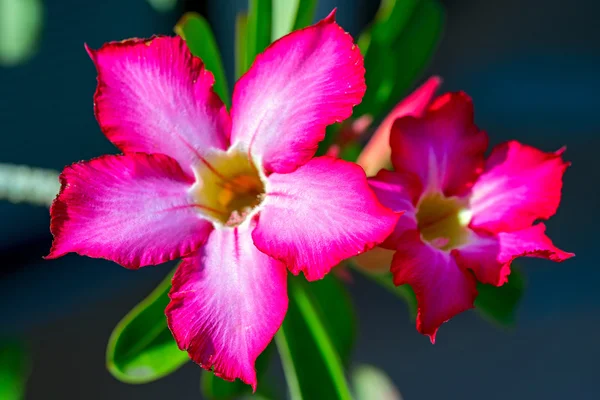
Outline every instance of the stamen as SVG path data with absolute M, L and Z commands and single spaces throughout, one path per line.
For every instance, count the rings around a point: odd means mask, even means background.
M 204 157 L 199 157 L 200 162 L 195 169 L 197 182 L 192 189 L 191 193 L 199 209 L 205 211 L 208 217 L 215 221 L 228 226 L 235 226 L 241 224 L 261 202 L 265 189 L 259 173 L 255 165 L 247 160 L 243 152 L 213 152 Z

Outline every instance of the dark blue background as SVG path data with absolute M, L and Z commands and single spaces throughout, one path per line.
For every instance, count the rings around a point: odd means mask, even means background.
M 454 398 L 466 399 L 599 398 L 600 348 L 596 337 L 600 324 L 598 287 L 600 276 L 596 258 L 596 225 L 600 222 L 598 150 L 600 146 L 599 100 L 600 30 L 597 20 L 600 4 L 592 0 L 530 0 L 445 1 L 448 15 L 444 38 L 429 72 L 444 76 L 443 90 L 466 90 L 474 99 L 478 125 L 489 132 L 493 144 L 513 138 L 550 151 L 567 144 L 566 158 L 574 162 L 565 177 L 563 202 L 557 216 L 547 223 L 550 237 L 561 247 L 578 255 L 562 265 L 534 259 L 523 262 L 528 288 L 519 311 L 517 328 L 508 331 L 489 324 L 472 312 L 462 314 L 441 328 L 435 347 L 416 332 L 401 301 L 377 286 L 357 276 L 351 290 L 359 313 L 360 331 L 355 360 L 384 367 L 407 399 Z M 0 333 L 27 338 L 33 352 L 33 369 L 27 399 L 127 399 L 198 398 L 199 368 L 190 364 L 163 380 L 143 386 L 126 385 L 113 379 L 104 368 L 104 351 L 111 329 L 126 312 L 153 288 L 170 267 L 163 266 L 132 272 L 108 262 L 73 256 L 54 261 L 42 261 L 50 245 L 47 209 L 0 203 L 1 300 Z M 75 0 L 46 0 L 45 24 L 40 51 L 28 64 L 9 69 L 0 67 L 0 161 L 58 169 L 74 161 L 117 151 L 101 134 L 93 117 L 92 98 L 96 82 L 94 68 L 83 48 L 84 41 L 97 48 L 105 41 L 170 32 L 182 10 L 160 15 L 142 1 L 107 0 L 94 2 Z M 203 7 L 213 24 L 232 83 L 233 26 L 236 10 L 245 7 L 246 1 L 213 0 Z M 368 0 L 320 0 L 319 19 L 337 5 L 339 23 L 355 35 L 377 6 Z

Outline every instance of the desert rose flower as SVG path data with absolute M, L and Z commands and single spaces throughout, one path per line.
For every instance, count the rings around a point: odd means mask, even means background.
M 351 37 L 335 23 L 333 13 L 321 22 L 283 37 L 258 56 L 252 68 L 236 83 L 230 115 L 212 88 L 214 80 L 199 58 L 192 56 L 181 38 L 164 37 L 109 43 L 98 50 L 87 49 L 98 70 L 98 85 L 95 97 L 95 113 L 103 133 L 125 154 L 108 155 L 66 167 L 61 176 L 62 188 L 51 209 L 51 230 L 55 237 L 49 258 L 56 258 L 70 252 L 112 260 L 133 269 L 184 257 L 173 279 L 167 315 L 168 324 L 180 348 L 187 350 L 193 360 L 228 381 L 238 378 L 256 388 L 255 361 L 280 327 L 287 309 L 286 269 L 314 280 L 322 278 L 339 261 L 363 252 L 383 241 L 393 230 L 399 215 L 379 204 L 360 166 L 330 157 L 312 158 L 329 124 L 346 119 L 365 92 L 363 60 Z
M 548 219 L 555 213 L 560 202 L 563 173 L 569 164 L 562 159 L 563 150 L 550 153 L 513 141 L 495 147 L 486 161 L 484 154 L 488 144 L 487 135 L 475 126 L 471 99 L 465 93 L 453 93 L 440 96 L 418 117 L 407 116 L 396 120 L 391 127 L 390 140 L 393 171 L 382 170 L 369 181 L 381 202 L 395 211 L 405 211 L 394 231 L 382 246 L 395 252 L 390 266 L 395 285 L 410 284 L 416 295 L 418 303 L 417 330 L 430 337 L 432 342 L 440 325 L 462 311 L 472 308 L 477 295 L 476 281 L 499 286 L 507 282 L 511 261 L 520 256 L 539 257 L 559 262 L 574 256 L 555 247 L 545 233 L 545 225 L 536 221 Z M 379 252 L 377 257 L 386 257 Z

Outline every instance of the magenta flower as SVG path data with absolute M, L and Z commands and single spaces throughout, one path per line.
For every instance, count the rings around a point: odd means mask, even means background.
M 545 233 L 545 226 L 535 221 L 547 219 L 555 213 L 560 202 L 563 173 L 569 164 L 562 160 L 562 151 L 547 153 L 513 141 L 497 146 L 485 161 L 484 154 L 488 144 L 487 135 L 475 126 L 471 99 L 464 92 L 440 96 L 418 117 L 407 116 L 396 120 L 390 131 L 391 157 L 395 172 L 381 170 L 370 182 L 380 201 L 393 210 L 406 212 L 399 220 L 394 232 L 381 246 L 394 251 L 391 268 L 395 285 L 410 284 L 414 290 L 418 301 L 417 329 L 430 337 L 432 342 L 440 325 L 455 315 L 472 307 L 477 294 L 476 281 L 499 286 L 507 282 L 511 261 L 520 256 L 540 257 L 559 262 L 574 256 L 555 247 Z
M 277 332 L 287 310 L 286 267 L 295 275 L 302 271 L 310 281 L 322 278 L 339 261 L 374 247 L 392 232 L 398 215 L 382 206 L 369 187 L 364 172 L 357 165 L 327 157 L 312 158 L 328 124 L 346 119 L 365 92 L 363 60 L 351 37 L 335 23 L 333 14 L 311 27 L 294 32 L 272 44 L 235 85 L 231 117 L 212 88 L 214 78 L 199 59 L 191 55 L 182 39 L 166 37 L 110 43 L 96 51 L 87 49 L 98 70 L 98 87 L 95 96 L 95 113 L 103 133 L 125 154 L 104 156 L 67 167 L 61 175 L 62 188 L 51 210 L 51 230 L 55 237 L 49 258 L 56 258 L 70 252 L 112 260 L 131 269 L 184 257 L 172 281 L 171 302 L 166 311 L 168 323 L 180 348 L 187 350 L 193 360 L 226 380 L 240 379 L 256 388 L 255 360 Z

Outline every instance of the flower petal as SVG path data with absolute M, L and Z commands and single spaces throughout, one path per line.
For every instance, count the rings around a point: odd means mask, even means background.
M 98 84 L 94 99 L 96 117 L 103 132 L 122 152 L 138 152 L 167 154 L 177 160 L 185 171 L 191 172 L 190 167 L 199 161 L 199 157 L 211 148 L 226 149 L 229 143 L 228 138 L 230 126 L 229 116 L 221 101 L 212 89 L 214 78 L 199 58 L 192 56 L 181 37 L 154 37 L 147 40 L 137 39 L 108 43 L 98 50 L 87 49 L 98 70 Z
M 194 251 L 205 241 L 212 228 L 211 222 L 201 219 L 188 198 L 188 191 L 193 182 L 182 170 L 176 161 L 165 155 L 147 155 L 140 152 L 119 156 L 104 156 L 87 162 L 77 163 L 65 168 L 60 177 L 62 188 L 51 209 L 51 230 L 54 236 L 53 246 L 47 258 L 56 258 L 70 252 L 75 252 L 81 255 L 112 260 L 128 268 L 157 264 L 178 258 Z
M 173 278 L 173 287 L 170 295 L 171 301 L 166 311 L 168 324 L 180 348 L 189 352 L 191 358 L 207 370 L 213 369 L 217 376 L 230 381 L 239 378 L 256 389 L 255 360 L 271 340 L 283 321 L 288 306 L 286 279 L 286 269 L 284 265 L 257 250 L 250 235 L 254 224 L 246 223 L 237 227 L 217 229 L 211 234 L 205 246 L 196 254 L 184 259 Z
M 485 150 L 488 142 L 487 135 L 475 126 L 471 99 L 465 94 L 461 92 L 442 95 L 436 99 L 422 118 L 406 117 L 396 120 L 392 127 L 390 142 L 392 149 L 392 163 L 396 171 L 415 173 L 420 179 L 426 191 L 441 191 L 445 196 L 462 195 L 471 187 L 483 167 Z
M 284 173 L 289 172 L 306 163 L 315 153 L 319 142 L 324 138 L 326 126 L 343 120 L 351 115 L 353 106 L 361 102 L 365 88 L 363 59 L 358 48 L 353 42 L 351 36 L 335 23 L 333 11 L 328 17 L 314 25 L 294 32 L 276 41 L 257 57 L 252 67 L 237 83 L 234 89 L 232 111 L 232 142 L 261 159 L 267 173 L 274 172 Z
M 471 226 L 493 232 L 510 231 L 522 229 L 528 227 L 538 219 L 547 219 L 556 213 L 560 201 L 563 175 L 569 164 L 562 159 L 562 150 L 551 153 L 546 153 L 532 147 L 513 141 L 495 147 L 486 163 L 485 170 L 473 187 L 470 201 L 472 216 Z
M 458 267 L 454 259 L 449 253 L 433 248 L 422 242 L 418 230 L 407 231 L 398 244 L 398 249 L 393 259 L 391 268 L 395 285 L 410 284 L 414 291 L 418 302 L 417 328 L 420 333 L 430 336 L 432 343 L 434 343 L 436 333 L 441 324 L 458 314 L 473 307 L 473 303 L 477 293 L 474 277 L 469 273 L 462 270 Z
M 417 176 L 409 173 L 399 173 L 381 169 L 375 177 L 369 179 L 369 185 L 376 195 L 381 204 L 395 212 L 404 212 L 399 219 L 393 232 L 380 246 L 392 250 L 396 250 L 396 243 L 403 234 L 408 230 L 412 230 L 417 229 L 416 210 L 415 206 L 422 192 L 422 186 Z
M 307 280 L 321 279 L 334 266 L 344 259 L 357 255 L 379 244 L 389 235 L 398 219 L 398 215 L 382 206 L 377 200 L 367 183 L 364 172 L 358 165 L 341 160 L 325 157 L 320 157 L 312 160 L 292 173 L 286 174 L 272 174 L 268 179 L 265 198 L 257 227 L 253 234 L 254 243 L 262 251 L 284 262 L 294 275 L 303 270 Z
M 513 232 L 502 232 L 495 236 L 473 233 L 473 240 L 468 244 L 452 251 L 460 268 L 472 270 L 475 274 L 477 280 L 483 283 L 500 286 L 507 282 L 511 263 L 516 257 L 525 256 L 549 259 L 558 263 L 574 256 L 574 254 L 565 252 L 554 246 L 552 242 L 545 234 L 545 224 L 538 224 L 528 228 Z
M 379 126 L 357 159 L 357 164 L 364 168 L 367 176 L 373 176 L 381 169 L 387 167 L 391 162 L 390 132 L 394 122 L 399 118 L 406 116 L 410 116 L 419 117 L 424 113 L 427 107 L 431 102 L 434 95 L 442 82 L 441 77 L 433 76 L 403 100 L 390 112 Z

